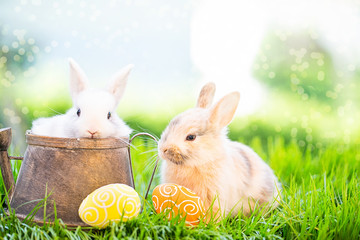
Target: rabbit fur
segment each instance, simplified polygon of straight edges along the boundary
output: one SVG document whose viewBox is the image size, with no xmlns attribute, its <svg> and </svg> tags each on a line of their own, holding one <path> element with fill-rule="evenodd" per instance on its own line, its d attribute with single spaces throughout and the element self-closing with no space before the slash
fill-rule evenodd
<svg viewBox="0 0 360 240">
<path fill-rule="evenodd" d="M 269 208 L 276 208 L 280 197 L 280 185 L 271 168 L 248 146 L 228 139 L 226 126 L 231 122 L 239 102 L 240 94 L 236 92 L 228 94 L 213 106 L 211 106 L 216 86 L 212 83 L 208 83 L 201 90 L 196 107 L 180 114 L 171 121 L 161 136 L 158 149 L 160 157 L 164 160 L 161 167 L 161 181 L 165 183 L 175 183 L 189 188 L 203 200 L 206 208 L 212 207 L 212 212 L 219 216 L 231 215 L 235 217 L 241 210 L 246 216 L 258 205 L 265 205 Z M 188 137 L 191 135 L 196 137 Z"/>
<path fill-rule="evenodd" d="M 48 118 L 41 118 L 33 121 L 31 132 L 38 135 L 68 138 L 88 138 L 127 137 L 132 131 L 116 113 L 116 109 L 120 100 L 123 95 L 129 74 L 134 65 L 126 66 L 113 76 L 110 82 L 109 88 L 106 90 L 93 89 L 88 87 L 88 81 L 86 75 L 77 63 L 73 59 L 69 59 L 70 71 L 70 91 L 73 103 L 73 107 L 64 114 Z"/>
</svg>

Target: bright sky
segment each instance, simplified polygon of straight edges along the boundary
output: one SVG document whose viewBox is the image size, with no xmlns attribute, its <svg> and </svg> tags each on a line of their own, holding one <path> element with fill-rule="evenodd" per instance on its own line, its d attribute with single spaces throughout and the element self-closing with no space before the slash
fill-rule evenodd
<svg viewBox="0 0 360 240">
<path fill-rule="evenodd" d="M 68 85 L 66 57 L 74 57 L 88 74 L 90 79 L 106 79 L 124 65 L 131 63 L 135 65 L 124 100 L 133 108 L 151 111 L 158 109 L 169 111 L 185 102 L 194 102 L 200 88 L 204 82 L 213 81 L 218 85 L 217 99 L 231 91 L 237 90 L 241 92 L 241 102 L 238 112 L 242 114 L 252 113 L 258 109 L 266 98 L 266 90 L 251 74 L 252 65 L 264 35 L 269 28 L 292 30 L 314 31 L 333 56 L 339 69 L 355 68 L 359 65 L 360 57 L 360 10 L 359 2 L 335 0 L 276 0 L 272 1 L 262 0 L 245 1 L 229 0 L 168 1 L 164 0 L 144 1 L 131 0 L 111 1 L 61 1 L 19 0 L 13 1 L 1 2 L 0 19 L 2 34 L 6 37 L 20 34 L 32 39 L 40 46 L 37 65 L 24 76 L 40 86 L 49 86 L 43 98 L 50 97 L 60 89 L 66 89 Z"/>
<path fill-rule="evenodd" d="M 216 82 L 220 91 L 220 96 L 232 90 L 240 90 L 242 97 L 238 113 L 246 114 L 257 110 L 266 98 L 266 91 L 257 80 L 253 78 L 251 71 L 254 59 L 259 50 L 260 44 L 267 30 L 271 28 L 290 31 L 302 30 L 307 31 L 313 30 L 333 56 L 339 70 L 345 69 L 350 66 L 357 67 L 360 62 L 360 5 L 354 1 L 285 0 L 265 1 L 267 0 L 242 1 L 223 0 L 225 1 L 208 0 L 199 2 L 195 9 L 191 23 L 191 52 L 192 62 L 201 73 L 201 81 L 200 85 L 209 80 Z"/>
</svg>

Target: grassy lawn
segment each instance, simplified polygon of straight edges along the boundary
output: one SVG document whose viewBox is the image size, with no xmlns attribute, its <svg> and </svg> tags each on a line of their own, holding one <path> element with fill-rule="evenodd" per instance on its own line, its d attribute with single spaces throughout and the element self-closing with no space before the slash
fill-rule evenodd
<svg viewBox="0 0 360 240">
<path fill-rule="evenodd" d="M 4 212 L 4 193 L 2 189 L 2 206 L 0 210 L 0 238 L 5 239 L 145 239 L 286 239 L 360 239 L 360 185 L 359 181 L 360 173 L 360 144 L 343 145 L 335 144 L 313 149 L 298 146 L 295 142 L 285 143 L 282 138 L 268 138 L 265 145 L 261 143 L 260 138 L 254 138 L 246 143 L 253 147 L 273 168 L 283 185 L 283 199 L 279 208 L 264 217 L 258 213 L 254 213 L 249 217 L 239 217 L 232 219 L 226 219 L 219 223 L 212 222 L 207 225 L 201 222 L 198 227 L 192 228 L 186 227 L 184 222 L 166 221 L 152 210 L 151 195 L 146 203 L 144 212 L 135 219 L 125 223 L 113 224 L 105 229 L 85 228 L 69 229 L 62 225 L 60 220 L 53 225 L 38 226 L 31 223 L 31 221 L 21 222 L 13 216 L 7 216 Z M 134 144 L 138 147 L 132 150 L 134 164 L 135 180 L 138 192 L 143 196 L 154 164 L 154 144 L 144 140 L 140 139 Z M 159 175 L 157 174 L 152 189 L 159 183 Z M 15 176 L 18 172 L 19 164 L 14 164 Z"/>
</svg>

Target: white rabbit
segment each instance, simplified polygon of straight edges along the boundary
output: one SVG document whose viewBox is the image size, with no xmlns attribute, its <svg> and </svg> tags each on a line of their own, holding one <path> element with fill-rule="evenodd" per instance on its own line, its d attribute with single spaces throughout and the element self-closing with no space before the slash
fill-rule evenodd
<svg viewBox="0 0 360 240">
<path fill-rule="evenodd" d="M 231 122 L 237 108 L 240 96 L 239 92 L 234 92 L 227 95 L 210 108 L 216 87 L 213 83 L 209 83 L 201 89 L 196 108 L 190 109 L 175 117 L 169 124 L 161 136 L 158 149 L 160 157 L 165 160 L 162 164 L 161 172 L 162 182 L 167 183 L 175 183 L 187 187 L 196 193 L 204 202 L 206 208 L 211 207 L 216 216 L 230 214 L 234 217 L 241 210 L 246 216 L 258 205 L 266 203 L 267 207 L 275 208 L 280 198 L 280 185 L 271 168 L 249 147 L 240 143 L 231 141 L 227 137 L 226 126 Z"/>
<path fill-rule="evenodd" d="M 104 90 L 92 89 L 87 87 L 87 78 L 83 71 L 73 59 L 69 59 L 70 69 L 70 90 L 73 103 L 73 107 L 64 114 L 48 118 L 41 118 L 34 121 L 32 127 L 31 132 L 34 134 L 54 137 L 75 138 L 94 138 L 121 137 L 128 136 L 132 131 L 116 113 L 117 106 L 124 92 L 128 76 L 133 66 L 129 65 L 125 67 L 112 77 L 108 90 Z"/>
</svg>

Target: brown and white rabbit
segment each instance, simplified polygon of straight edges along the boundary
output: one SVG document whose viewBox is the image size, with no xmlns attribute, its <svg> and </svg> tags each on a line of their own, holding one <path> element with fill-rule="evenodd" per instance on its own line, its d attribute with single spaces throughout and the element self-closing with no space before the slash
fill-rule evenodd
<svg viewBox="0 0 360 240">
<path fill-rule="evenodd" d="M 125 67 L 112 77 L 108 90 L 92 89 L 88 87 L 87 78 L 80 66 L 73 60 L 69 58 L 70 70 L 70 90 L 73 103 L 73 107 L 64 114 L 48 118 L 41 118 L 34 121 L 31 130 L 33 134 L 55 137 L 74 138 L 80 138 L 84 137 L 93 138 L 121 137 L 128 136 L 132 131 L 116 113 L 116 109 L 121 98 L 124 92 L 128 76 L 133 66 L 129 65 Z"/>
<path fill-rule="evenodd" d="M 160 157 L 165 160 L 162 164 L 161 172 L 162 182 L 167 183 L 175 183 L 187 187 L 196 193 L 204 202 L 206 209 L 213 203 L 212 213 L 236 216 L 240 210 L 247 215 L 259 204 L 269 203 L 267 207 L 276 208 L 280 197 L 280 185 L 271 168 L 249 147 L 243 144 L 229 140 L 227 136 L 227 126 L 232 120 L 238 105 L 240 94 L 236 92 L 230 93 L 217 102 L 214 106 L 210 106 L 215 92 L 215 87 L 214 83 L 208 83 L 201 90 L 196 107 L 180 114 L 171 121 L 161 136 L 158 149 Z"/>
</svg>

